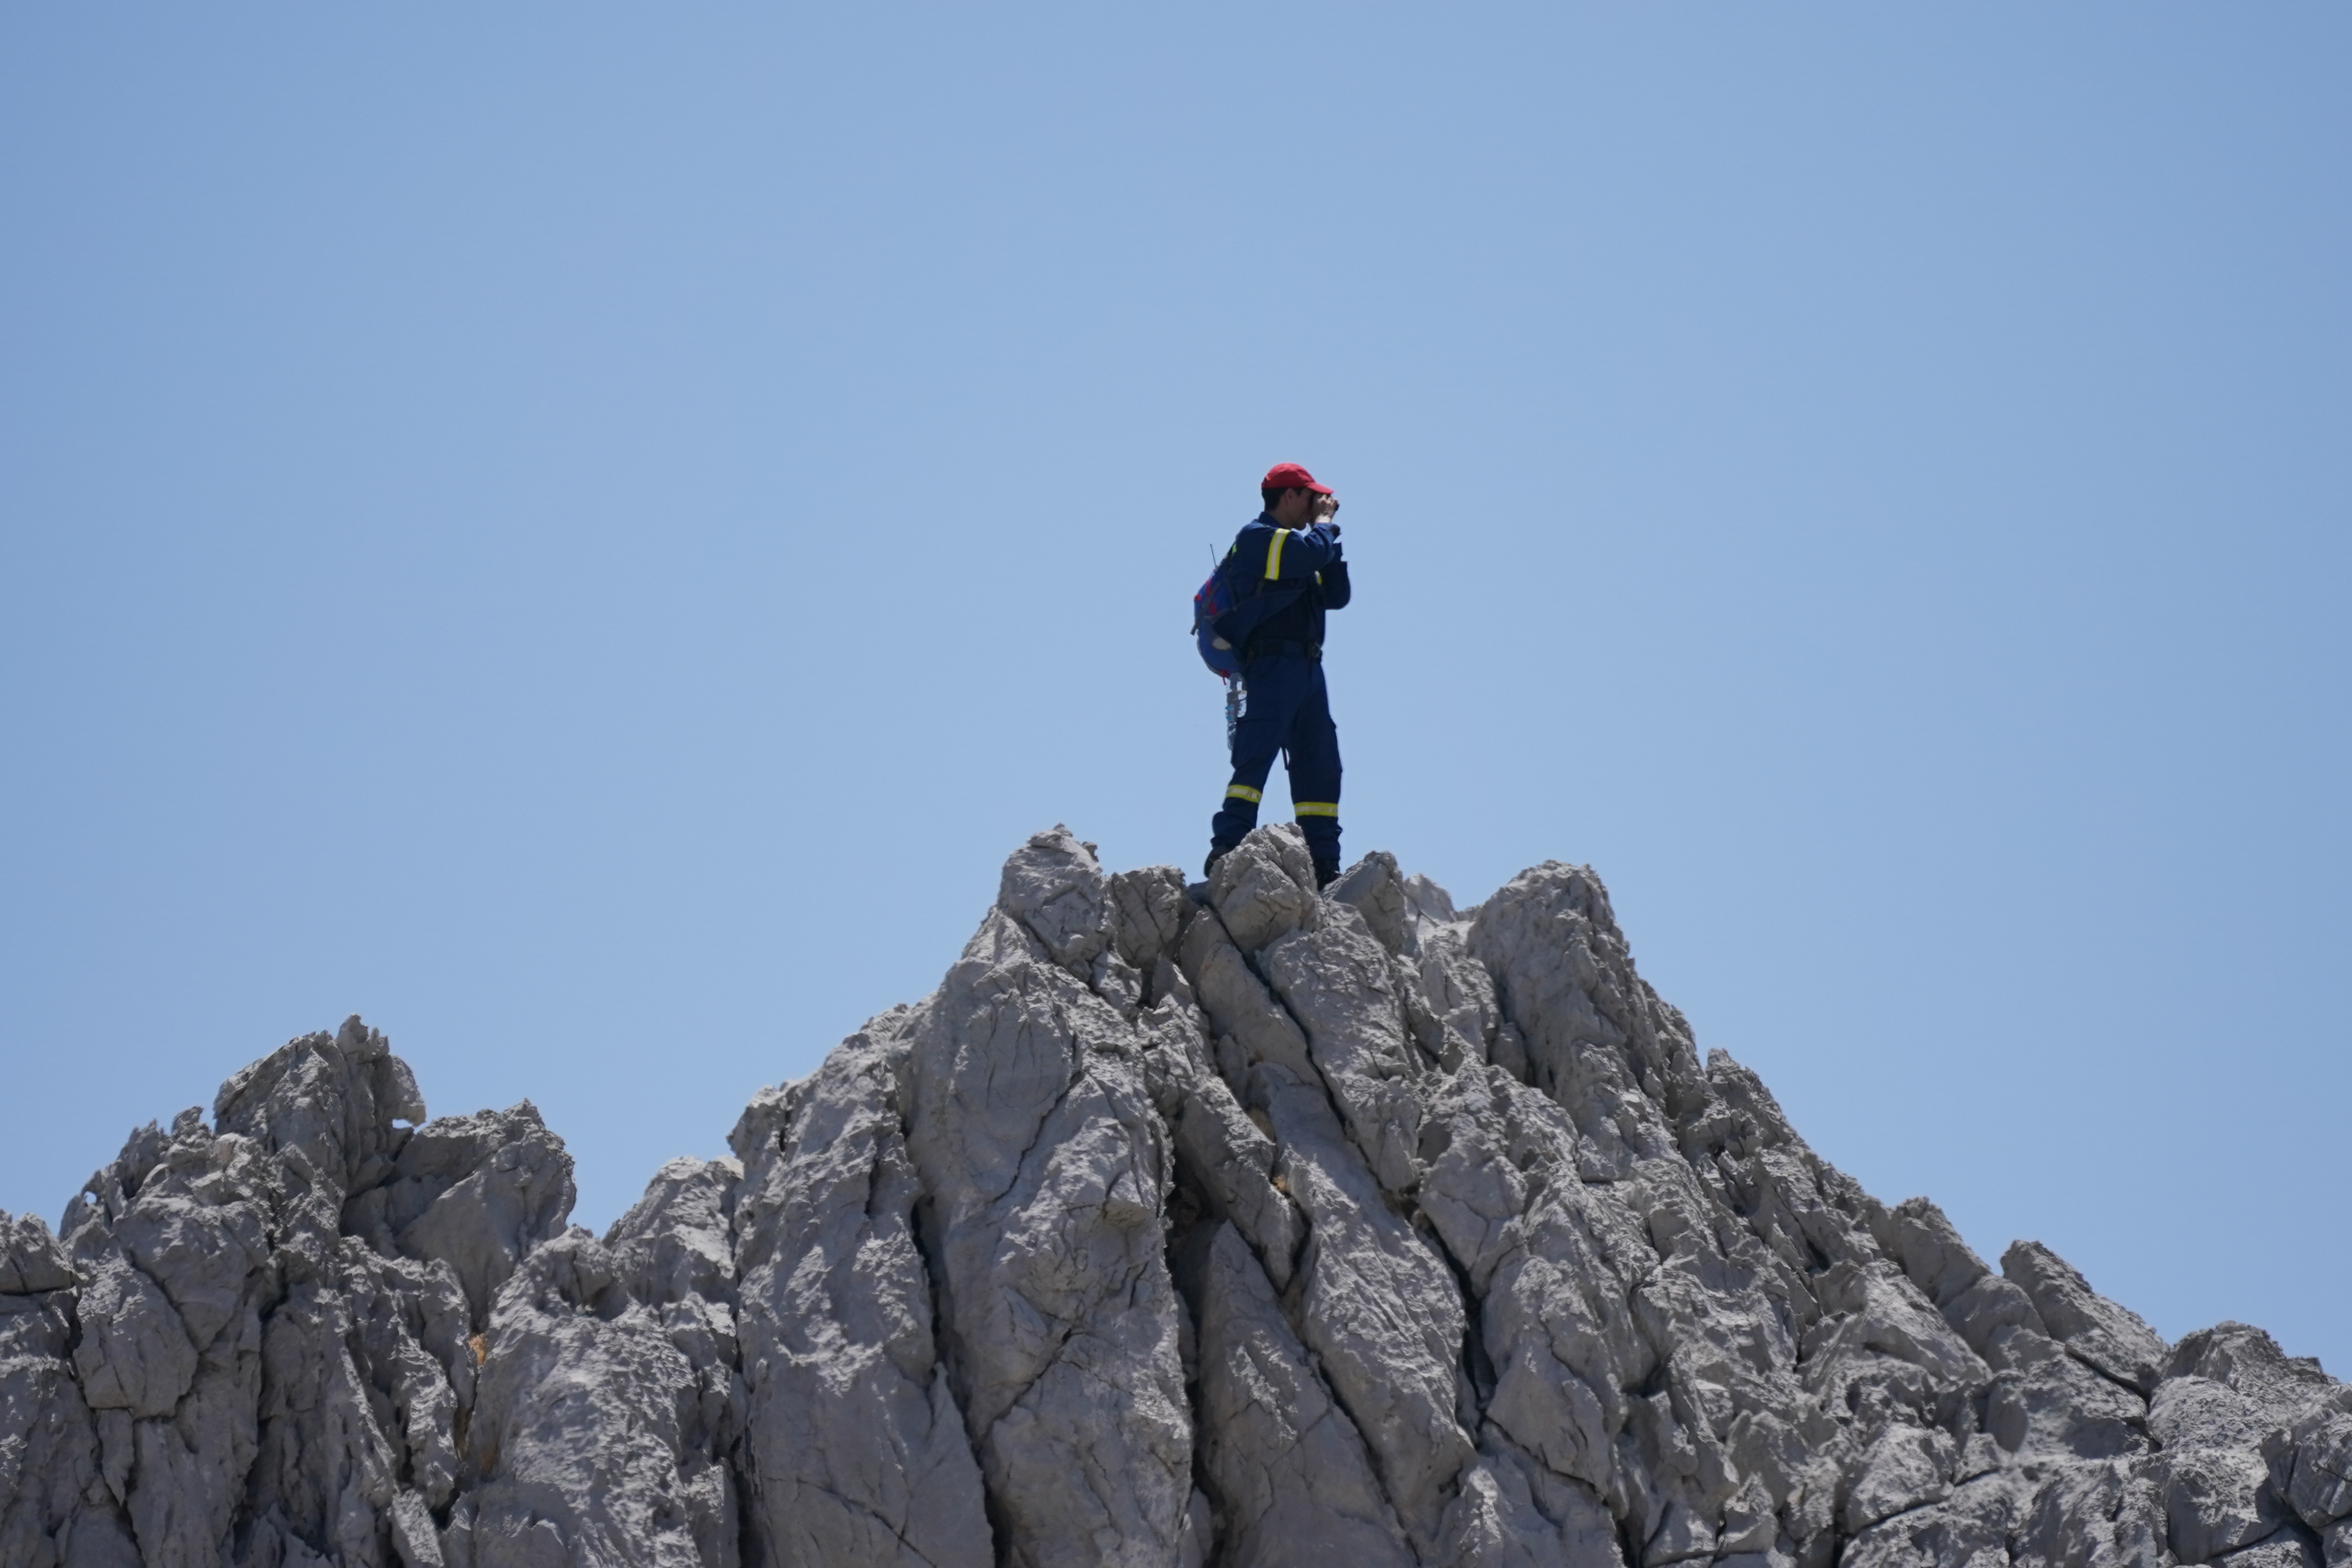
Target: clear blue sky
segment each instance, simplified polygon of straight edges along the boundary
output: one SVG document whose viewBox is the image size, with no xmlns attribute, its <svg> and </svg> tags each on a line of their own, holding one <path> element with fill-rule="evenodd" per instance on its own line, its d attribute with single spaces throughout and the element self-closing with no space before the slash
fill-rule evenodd
<svg viewBox="0 0 2352 1568">
<path fill-rule="evenodd" d="M 2352 1246 L 2347 1246 L 2352 763 L 2352 10 L 2157 2 L 2066 5 L 8 6 L 0 37 L 0 1206 L 56 1214 L 132 1125 L 202 1101 L 240 1064 L 356 1009 L 390 1032 L 440 1113 L 534 1099 L 580 1160 L 581 1219 L 602 1227 L 671 1155 L 713 1152 L 755 1087 L 803 1073 L 865 1016 L 937 983 L 1024 834 L 1066 820 L 1117 866 L 1198 859 L 1223 778 L 1220 694 L 1184 637 L 1189 595 L 1275 459 L 1303 460 L 1341 489 L 1359 596 L 1332 631 L 1350 852 L 1387 847 L 1468 900 L 1550 857 L 1599 868 L 1652 981 L 1774 1088 L 1813 1145 L 1886 1199 L 1932 1194 L 1983 1253 L 2039 1237 L 2170 1335 L 2236 1316 L 2352 1374 Z"/>
</svg>

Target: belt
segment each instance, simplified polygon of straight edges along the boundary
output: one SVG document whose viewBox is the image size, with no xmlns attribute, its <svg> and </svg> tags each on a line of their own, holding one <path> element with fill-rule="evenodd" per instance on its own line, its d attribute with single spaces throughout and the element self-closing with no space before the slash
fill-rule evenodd
<svg viewBox="0 0 2352 1568">
<path fill-rule="evenodd" d="M 1265 641 L 1251 643 L 1245 650 L 1245 658 L 1254 660 L 1258 658 L 1272 655 L 1297 656 L 1319 662 L 1321 652 L 1320 644 L 1293 641 Z"/>
</svg>

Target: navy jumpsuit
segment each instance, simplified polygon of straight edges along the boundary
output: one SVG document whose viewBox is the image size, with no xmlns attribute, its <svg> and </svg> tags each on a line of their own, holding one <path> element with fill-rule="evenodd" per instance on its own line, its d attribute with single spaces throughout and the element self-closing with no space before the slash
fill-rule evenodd
<svg viewBox="0 0 2352 1568">
<path fill-rule="evenodd" d="M 1335 527 L 1325 521 L 1297 531 L 1282 530 L 1263 514 L 1241 531 L 1231 553 L 1233 575 L 1265 594 L 1287 594 L 1291 602 L 1268 616 L 1243 640 L 1244 704 L 1232 742 L 1232 778 L 1212 826 L 1213 852 L 1230 848 L 1255 826 L 1262 795 L 1277 752 L 1285 755 L 1294 811 L 1319 874 L 1335 875 L 1339 865 L 1340 757 L 1321 664 L 1325 610 L 1347 605 L 1352 592 Z"/>
</svg>

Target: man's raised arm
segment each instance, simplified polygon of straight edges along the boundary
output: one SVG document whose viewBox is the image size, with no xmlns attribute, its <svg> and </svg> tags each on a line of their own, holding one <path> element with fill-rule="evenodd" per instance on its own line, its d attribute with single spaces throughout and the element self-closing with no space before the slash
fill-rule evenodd
<svg viewBox="0 0 2352 1568">
<path fill-rule="evenodd" d="M 1341 559 L 1338 523 L 1326 520 L 1300 531 L 1276 530 L 1268 544 L 1265 577 L 1268 580 L 1286 581 L 1312 576 Z"/>
</svg>

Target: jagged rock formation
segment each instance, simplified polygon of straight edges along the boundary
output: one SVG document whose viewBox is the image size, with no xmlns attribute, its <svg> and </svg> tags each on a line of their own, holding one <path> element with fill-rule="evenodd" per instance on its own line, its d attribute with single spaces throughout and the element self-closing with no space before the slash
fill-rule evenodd
<svg viewBox="0 0 2352 1568">
<path fill-rule="evenodd" d="M 1374 854 L 1321 897 L 1290 829 L 1258 831 L 1194 889 L 1170 868 L 1105 876 L 1088 847 L 1056 829 L 1013 856 L 997 902 L 936 994 L 878 1016 L 807 1079 L 759 1095 L 732 1133 L 733 1159 L 674 1161 L 604 1239 L 572 1227 L 570 1159 L 530 1106 L 429 1121 L 409 1070 L 360 1022 L 295 1041 L 229 1080 L 213 1110 L 141 1130 L 67 1208 L 60 1234 L 0 1215 L 0 1568 L 849 1568 L 1529 1564 L 1754 1568 L 2352 1564 L 2352 1392 L 2237 1323 L 2168 1344 L 2037 1243 L 2014 1245 L 1994 1273 L 1924 1198 L 1886 1208 L 1806 1149 L 1756 1078 L 1719 1051 L 1701 1063 L 1684 1019 L 1640 981 L 1595 877 L 1547 863 L 1471 911 Z"/>
</svg>

